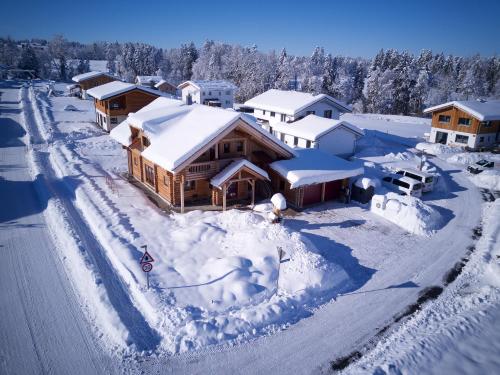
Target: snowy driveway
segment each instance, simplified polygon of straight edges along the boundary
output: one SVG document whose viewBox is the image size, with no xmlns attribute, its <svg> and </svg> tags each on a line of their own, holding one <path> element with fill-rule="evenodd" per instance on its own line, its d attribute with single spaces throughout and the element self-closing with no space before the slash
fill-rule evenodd
<svg viewBox="0 0 500 375">
<path fill-rule="evenodd" d="M 42 213 L 47 208 L 47 200 L 41 199 L 35 190 L 41 179 L 32 180 L 26 158 L 25 131 L 22 125 L 20 89 L 3 84 L 0 88 L 2 92 L 0 106 L 0 191 L 1 197 L 0 220 L 0 251 L 1 255 L 0 270 L 0 374 L 54 373 L 70 374 L 112 373 L 111 361 L 100 349 L 91 329 L 83 317 L 79 299 L 75 294 L 61 262 L 55 253 L 55 248 Z"/>
</svg>

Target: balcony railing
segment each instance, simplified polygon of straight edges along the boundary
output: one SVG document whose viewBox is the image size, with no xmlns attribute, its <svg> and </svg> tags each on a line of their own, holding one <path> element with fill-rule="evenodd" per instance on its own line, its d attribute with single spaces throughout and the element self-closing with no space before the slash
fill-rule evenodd
<svg viewBox="0 0 500 375">
<path fill-rule="evenodd" d="M 186 175 L 186 180 L 192 180 L 212 177 L 223 169 L 228 165 L 235 160 L 239 160 L 241 158 L 232 158 L 230 159 L 221 159 L 213 161 L 197 163 L 192 164 L 187 168 Z"/>
</svg>

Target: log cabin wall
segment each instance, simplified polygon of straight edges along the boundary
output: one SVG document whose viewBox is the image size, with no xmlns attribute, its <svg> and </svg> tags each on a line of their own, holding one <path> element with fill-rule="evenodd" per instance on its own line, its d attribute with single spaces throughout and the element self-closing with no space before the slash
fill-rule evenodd
<svg viewBox="0 0 500 375">
<path fill-rule="evenodd" d="M 479 120 L 468 113 L 461 110 L 455 107 L 450 107 L 432 112 L 432 127 L 439 129 L 443 129 L 447 130 L 473 134 L 497 133 L 500 128 L 500 121 L 492 121 L 490 126 L 486 126 L 479 121 Z M 459 118 L 466 118 L 471 120 L 471 125 L 459 125 Z M 440 116 L 450 116 L 450 122 L 447 123 L 438 121 Z"/>
<path fill-rule="evenodd" d="M 95 99 L 95 106 L 98 110 L 111 116 L 127 115 L 131 112 L 135 112 L 147 105 L 160 96 L 151 93 L 147 93 L 138 89 L 135 89 L 128 92 L 103 100 L 99 100 Z M 113 104 L 119 105 L 117 109 L 112 109 Z"/>
<path fill-rule="evenodd" d="M 95 87 L 114 81 L 118 80 L 117 79 L 106 75 L 102 75 L 100 76 L 88 79 L 79 83 L 78 83 L 82 90 L 87 90 L 91 88 Z"/>
</svg>

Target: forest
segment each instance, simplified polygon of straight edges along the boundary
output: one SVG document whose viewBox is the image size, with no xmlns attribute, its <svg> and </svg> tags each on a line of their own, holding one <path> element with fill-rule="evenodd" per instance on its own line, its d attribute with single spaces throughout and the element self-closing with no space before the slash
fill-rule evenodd
<svg viewBox="0 0 500 375">
<path fill-rule="evenodd" d="M 500 58 L 496 56 L 454 56 L 423 49 L 418 55 L 392 49 L 382 49 L 372 58 L 340 56 L 327 51 L 322 47 L 314 47 L 310 56 L 294 56 L 284 49 L 262 52 L 255 46 L 243 46 L 208 40 L 198 48 L 192 41 L 175 48 L 160 48 L 144 43 L 95 42 L 90 44 L 72 42 L 59 35 L 50 40 L 14 40 L 8 37 L 0 39 L 0 62 L 3 66 L 35 70 L 37 77 L 61 81 L 69 81 L 73 75 L 90 71 L 89 60 L 106 60 L 109 71 L 118 75 L 126 81 L 133 82 L 136 75 L 159 75 L 175 84 L 191 79 L 226 79 L 239 86 L 235 101 L 242 102 L 271 88 L 300 90 L 307 92 L 328 94 L 351 105 L 356 112 L 411 115 L 420 115 L 425 107 L 452 100 L 467 100 L 483 98 L 500 98 Z"/>
</svg>

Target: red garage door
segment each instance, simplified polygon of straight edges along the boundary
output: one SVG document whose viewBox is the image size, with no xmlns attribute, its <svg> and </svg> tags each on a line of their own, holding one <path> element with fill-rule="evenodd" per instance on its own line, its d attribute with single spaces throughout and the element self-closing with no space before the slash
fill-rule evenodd
<svg viewBox="0 0 500 375">
<path fill-rule="evenodd" d="M 304 188 L 303 206 L 309 205 L 315 203 L 321 202 L 322 184 L 315 184 L 317 185 L 312 185 L 305 187 Z"/>
<path fill-rule="evenodd" d="M 331 200 L 339 198 L 341 190 L 342 183 L 341 179 L 336 181 L 332 181 L 325 184 L 325 201 L 327 200 Z"/>
</svg>

